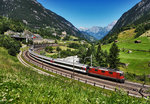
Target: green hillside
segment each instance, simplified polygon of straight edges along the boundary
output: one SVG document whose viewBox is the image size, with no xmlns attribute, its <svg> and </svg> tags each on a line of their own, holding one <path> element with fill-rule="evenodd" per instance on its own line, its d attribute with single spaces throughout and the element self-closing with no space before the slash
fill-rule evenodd
<svg viewBox="0 0 150 104">
<path fill-rule="evenodd" d="M 0 16 L 4 16 L 12 19 L 17 20 L 24 23 L 25 24 L 33 30 L 34 29 L 40 29 L 41 32 L 45 32 L 43 33 L 45 37 L 49 37 L 52 33 L 57 33 L 57 35 L 60 35 L 60 33 L 66 31 L 68 35 L 71 35 L 79 37 L 85 39 L 89 40 L 93 40 L 94 38 L 85 34 L 83 34 L 72 24 L 69 21 L 62 17 L 52 11 L 47 9 L 43 6 L 36 0 L 10 0 L 12 1 L 6 0 L 0 0 Z M 47 33 L 49 34 L 46 34 Z"/>
<path fill-rule="evenodd" d="M 118 37 L 117 41 L 118 39 L 117 46 L 118 44 L 120 51 L 121 49 L 120 54 L 120 58 L 122 63 L 125 63 L 129 65 L 126 67 L 121 67 L 121 70 L 139 75 L 141 75 L 146 74 L 146 75 L 150 74 L 150 67 L 147 65 L 150 64 L 150 52 L 143 52 L 146 51 L 150 51 L 150 37 L 145 36 L 145 34 L 144 34 L 141 36 L 137 38 L 135 38 L 136 33 L 135 30 L 136 29 L 128 29 L 130 30 L 126 30 L 120 33 L 119 33 Z M 109 50 L 109 49 L 111 45 L 112 44 L 106 44 L 108 45 L 103 45 L 103 49 L 105 50 Z M 142 42 L 140 43 L 135 43 L 136 40 L 140 40 Z M 128 51 L 133 51 L 130 53 L 128 53 Z"/>
<path fill-rule="evenodd" d="M 126 104 L 124 103 L 133 104 L 145 104 L 150 103 L 149 101 L 145 99 L 129 97 L 124 93 L 117 92 L 117 93 L 109 91 L 104 90 L 99 88 L 88 85 L 62 77 L 53 77 L 41 75 L 21 65 L 17 58 L 15 57 L 10 56 L 4 48 L 0 48 L 0 102 L 1 104 L 20 103 L 33 103 L 37 104 L 39 103 L 68 104 L 76 104 L 74 103 L 80 104 L 87 103 L 85 104 L 94 103 L 113 104 L 111 103 L 119 104 L 121 103 Z"/>
<path fill-rule="evenodd" d="M 140 36 L 144 33 L 150 29 L 150 1 L 148 0 L 141 0 L 141 1 L 129 10 L 122 15 L 113 28 L 101 41 L 100 39 L 101 43 L 106 44 L 112 43 L 114 41 L 118 38 L 118 35 L 119 33 L 124 31 L 127 30 L 134 28 L 137 33 L 135 36 L 135 38 L 139 37 Z"/>
</svg>

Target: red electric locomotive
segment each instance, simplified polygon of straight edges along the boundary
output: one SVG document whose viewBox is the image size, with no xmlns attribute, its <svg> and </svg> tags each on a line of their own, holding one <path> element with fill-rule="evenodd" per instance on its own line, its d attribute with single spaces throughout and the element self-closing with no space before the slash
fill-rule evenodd
<svg viewBox="0 0 150 104">
<path fill-rule="evenodd" d="M 91 67 L 87 67 L 86 69 L 86 73 L 94 75 L 99 76 L 104 78 L 113 79 L 121 83 L 124 83 L 125 79 L 124 77 L 124 73 L 121 71 L 111 69 L 99 68 Z"/>
</svg>

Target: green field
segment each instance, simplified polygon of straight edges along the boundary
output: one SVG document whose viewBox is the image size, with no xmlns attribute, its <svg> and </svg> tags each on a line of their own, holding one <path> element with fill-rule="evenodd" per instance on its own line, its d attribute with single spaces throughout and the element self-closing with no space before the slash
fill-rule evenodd
<svg viewBox="0 0 150 104">
<path fill-rule="evenodd" d="M 146 99 L 130 97 L 128 96 L 123 92 L 114 92 L 108 91 L 95 87 L 81 83 L 77 81 L 70 80 L 70 79 L 59 76 L 53 77 L 41 75 L 31 69 L 27 68 L 22 65 L 21 64 L 16 57 L 14 57 L 10 56 L 4 48 L 0 48 L 0 104 L 13 104 L 11 103 L 20 104 L 27 104 L 31 103 L 38 104 L 49 104 L 47 103 L 58 104 L 121 104 L 119 103 L 126 104 L 146 104 L 150 103 L 150 101 Z"/>
<path fill-rule="evenodd" d="M 122 63 L 130 64 L 128 66 L 124 68 L 122 66 L 120 69 L 126 72 L 129 72 L 134 74 L 141 75 L 146 74 L 146 75 L 150 74 L 150 67 L 147 65 L 150 64 L 150 52 L 137 51 L 140 50 L 150 51 L 150 37 L 140 37 L 135 39 L 134 37 L 136 33 L 135 34 L 134 29 L 130 29 L 132 30 L 128 30 L 120 33 L 118 37 L 118 41 L 117 46 L 118 44 L 120 51 L 121 49 L 120 54 L 120 58 Z M 111 45 L 112 44 L 107 44 L 109 45 L 104 45 L 101 47 L 105 50 L 109 50 L 109 49 Z M 134 44 L 135 40 L 141 40 L 141 43 L 135 43 Z M 129 50 L 133 51 L 131 52 L 133 53 L 128 53 Z"/>
</svg>

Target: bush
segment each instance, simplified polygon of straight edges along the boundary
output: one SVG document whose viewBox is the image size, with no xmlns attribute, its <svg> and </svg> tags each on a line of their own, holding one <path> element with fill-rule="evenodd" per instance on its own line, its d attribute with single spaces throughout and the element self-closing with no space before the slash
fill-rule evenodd
<svg viewBox="0 0 150 104">
<path fill-rule="evenodd" d="M 21 32 L 25 29 L 25 25 L 21 22 L 10 19 L 9 19 L 5 17 L 1 17 L 0 15 L 0 34 L 2 34 L 8 30 L 12 30 L 16 32 Z"/>
<path fill-rule="evenodd" d="M 80 45 L 76 43 L 72 43 L 67 46 L 70 48 L 79 49 Z"/>
<path fill-rule="evenodd" d="M 15 55 L 20 52 L 21 43 L 17 41 L 16 40 L 11 38 L 8 36 L 0 35 L 0 46 L 5 48 L 8 49 L 8 53 L 13 56 L 17 56 Z"/>
<path fill-rule="evenodd" d="M 40 55 L 45 55 L 47 53 L 44 51 L 40 51 Z"/>
<path fill-rule="evenodd" d="M 150 29 L 150 23 L 146 23 L 148 24 L 141 24 L 136 28 L 135 32 L 137 32 L 137 33 L 135 37 L 136 38 L 140 36 L 148 30 Z"/>
<path fill-rule="evenodd" d="M 11 47 L 8 51 L 9 54 L 13 56 L 16 56 L 17 52 L 16 49 L 12 48 Z"/>
<path fill-rule="evenodd" d="M 57 52 L 60 52 L 62 50 L 60 49 L 62 48 L 58 47 L 56 48 Z"/>
<path fill-rule="evenodd" d="M 69 49 L 65 50 L 64 50 L 60 52 L 60 56 L 64 58 L 70 56 L 72 56 L 77 55 L 78 51 L 72 51 Z"/>
<path fill-rule="evenodd" d="M 46 51 L 50 53 L 54 52 L 53 51 L 53 47 L 52 46 L 48 46 L 45 48 L 45 52 Z"/>
<path fill-rule="evenodd" d="M 64 37 L 63 41 L 69 41 L 70 40 L 70 36 L 66 35 L 68 36 Z"/>
</svg>

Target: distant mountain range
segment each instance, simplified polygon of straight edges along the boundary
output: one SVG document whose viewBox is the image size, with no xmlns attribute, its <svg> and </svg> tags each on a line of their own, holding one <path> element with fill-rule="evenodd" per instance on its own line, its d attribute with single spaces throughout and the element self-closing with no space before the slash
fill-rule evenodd
<svg viewBox="0 0 150 104">
<path fill-rule="evenodd" d="M 0 0 L 0 15 L 3 16 L 17 20 L 21 21 L 28 26 L 33 29 L 36 29 L 48 27 L 54 28 L 59 31 L 65 31 L 68 33 L 66 34 L 72 35 L 83 38 L 89 39 L 93 39 L 92 37 L 81 33 L 79 30 L 68 21 L 62 17 L 51 11 L 45 8 L 36 0 Z"/>
<path fill-rule="evenodd" d="M 92 36 L 98 40 L 102 39 L 105 35 L 106 36 L 116 23 L 118 21 L 115 21 L 113 22 L 107 26 L 105 27 L 94 26 L 91 28 L 80 27 L 79 29 L 82 33 L 86 34 L 90 34 L 88 35 Z"/>
</svg>

